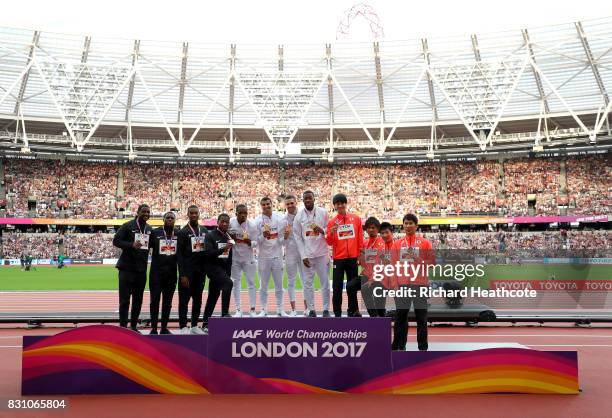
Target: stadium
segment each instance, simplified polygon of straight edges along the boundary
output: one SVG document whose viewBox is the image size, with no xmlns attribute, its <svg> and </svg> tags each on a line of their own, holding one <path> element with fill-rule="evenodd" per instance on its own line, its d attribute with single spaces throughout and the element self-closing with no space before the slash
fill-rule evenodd
<svg viewBox="0 0 612 418">
<path fill-rule="evenodd" d="M 183 401 L 166 395 L 173 393 L 239 393 L 235 398 L 253 402 L 255 416 L 312 416 L 314 413 L 361 416 L 367 411 L 394 416 L 415 401 L 429 417 L 453 412 L 455 403 L 468 415 L 487 407 L 498 416 L 604 416 L 612 318 L 612 17 L 492 33 L 391 40 L 265 44 L 125 39 L 0 26 L 0 365 L 7 377 L 0 382 L 0 399 L 49 399 L 45 395 L 69 401 L 68 413 L 97 416 L 112 402 L 106 415 L 143 414 L 146 407 L 156 407 L 160 415 L 196 413 L 199 407 L 219 416 L 245 415 L 229 398 L 195 396 Z M 181 273 L 174 273 L 168 329 L 173 336 L 150 337 L 152 301 L 149 282 L 139 300 L 143 309 L 130 328 L 144 335 L 142 338 L 114 325 L 122 324 L 122 259 L 129 250 L 117 243 L 123 226 L 133 220 L 132 241 L 153 227 L 163 232 L 168 212 L 176 219 L 176 228 L 190 229 L 195 238 L 219 231 L 222 213 L 238 220 L 241 204 L 254 224 L 273 218 L 263 204 L 266 199 L 293 234 L 297 224 L 287 222 L 291 200 L 306 215 L 308 190 L 327 220 L 342 215 L 338 207 L 344 195 L 367 241 L 368 218 L 386 222 L 397 243 L 405 237 L 407 213 L 417 216 L 418 234 L 432 244 L 437 259 L 448 263 L 471 261 L 485 272 L 480 278 L 429 277 L 429 352 L 479 354 L 480 350 L 541 350 L 543 357 L 531 370 L 494 362 L 461 377 L 461 371 L 443 379 L 430 374 L 431 387 L 416 379 L 386 389 L 380 382 L 392 377 L 347 373 L 365 384 L 330 384 L 355 366 L 347 358 L 369 355 L 365 343 L 388 350 L 391 328 L 364 325 L 365 335 L 357 331 L 361 317 L 375 316 L 364 294 L 342 319 L 305 319 L 322 304 L 329 317 L 330 293 L 346 294 L 350 304 L 350 283 L 336 283 L 337 243 L 325 246 L 326 273 L 313 271 L 309 288 L 301 262 L 297 272 L 289 270 L 289 250 L 284 246 L 280 257 L 280 281 L 259 278 L 269 250 L 255 246 L 253 278 L 243 269 L 227 277 L 232 288 L 230 315 L 247 316 L 248 305 L 261 316 L 274 316 L 260 297 L 262 288 L 275 293 L 279 315 L 291 312 L 300 318 L 244 318 L 258 325 L 246 333 L 222 323 L 243 323 L 243 318 L 211 320 L 208 338 L 257 338 L 266 321 L 344 321 L 334 332 L 358 333 L 345 342 L 290 341 L 291 328 L 277 328 L 279 340 L 241 341 L 242 358 L 289 351 L 302 344 L 316 356 L 337 358 L 339 374 L 290 380 L 290 362 L 268 377 L 260 366 L 233 369 L 223 384 L 200 380 L 192 370 L 183 369 L 197 352 L 182 336 Z M 116 345 L 118 354 L 96 360 L 43 345 L 49 341 Z M 355 19 L 366 19 L 374 34 L 383 25 L 370 5 L 358 4 L 348 11 L 337 32 L 346 33 Z M 225 362 L 218 346 L 207 342 L 207 369 L 234 364 Z M 575 360 L 575 377 L 556 376 L 556 360 L 569 368 L 570 360 L 553 358 L 555 350 Z M 422 354 L 412 326 L 401 353 Z M 380 397 L 382 393 L 446 393 L 439 400 L 420 397 Z M 401 302 L 388 299 L 385 318 L 398 324 Z M 210 273 L 199 291 L 205 302 L 218 288 Z M 182 362 L 165 364 L 168 346 L 185 355 Z M 142 358 L 147 375 L 117 359 Z M 227 316 L 224 295 L 213 316 Z M 330 393 L 368 393 L 349 397 L 353 404 Z M 509 294 L 537 292 L 536 298 L 506 297 Z M 404 361 L 389 353 L 389 370 Z M 494 380 L 517 372 L 513 384 Z M 89 375 L 81 374 L 83 364 L 96 364 Z M 331 329 L 299 329 L 306 336 Z M 292 393 L 290 402 L 271 394 Z M 165 393 L 161 396 L 125 396 L 126 394 Z M 408 319 L 419 322 L 416 307 Z M 445 292 L 470 296 L 442 297 Z M 60 367 L 66 367 L 67 378 L 61 378 Z M 578 356 L 580 357 L 580 388 L 578 388 Z"/>
</svg>

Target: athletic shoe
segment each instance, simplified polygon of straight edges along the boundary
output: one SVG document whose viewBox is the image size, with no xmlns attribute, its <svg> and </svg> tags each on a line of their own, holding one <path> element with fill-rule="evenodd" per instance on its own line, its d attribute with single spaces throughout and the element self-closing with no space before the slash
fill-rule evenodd
<svg viewBox="0 0 612 418">
<path fill-rule="evenodd" d="M 330 317 L 330 312 L 328 310 L 324 310 L 322 316 L 328 318 Z"/>
<path fill-rule="evenodd" d="M 256 316 L 261 317 L 266 317 L 267 315 L 267 311 L 265 310 L 263 310 Z"/>
<path fill-rule="evenodd" d="M 277 312 L 277 316 L 282 317 L 289 317 L 289 315 L 283 310 L 278 310 Z"/>
<path fill-rule="evenodd" d="M 347 317 L 360 317 L 358 318 L 362 317 L 361 313 L 358 311 L 352 312 L 348 312 L 347 310 Z"/>
<path fill-rule="evenodd" d="M 190 333 L 194 335 L 206 335 L 206 334 L 203 330 L 203 329 L 197 326 L 193 327 L 192 326 Z"/>
<path fill-rule="evenodd" d="M 287 315 L 290 317 L 295 317 L 297 316 L 297 312 L 294 310 L 293 310 Z"/>
<path fill-rule="evenodd" d="M 157 329 L 151 329 L 151 330 L 149 334 L 150 335 L 158 335 L 158 333 Z"/>
<path fill-rule="evenodd" d="M 180 329 L 179 333 L 182 335 L 186 335 L 190 334 L 190 330 L 189 327 L 184 327 Z"/>
<path fill-rule="evenodd" d="M 160 331 L 160 335 L 172 335 L 172 332 L 166 328 L 162 328 Z"/>
<path fill-rule="evenodd" d="M 223 318 L 230 318 L 233 316 L 228 313 L 220 316 Z"/>
<path fill-rule="evenodd" d="M 131 327 L 130 329 L 135 332 L 139 334 L 141 334 L 141 332 L 135 327 Z"/>
<path fill-rule="evenodd" d="M 253 309 L 251 309 L 249 313 L 249 316 L 252 317 L 256 317 L 258 316 L 255 310 Z"/>
<path fill-rule="evenodd" d="M 315 318 L 317 317 L 317 315 L 315 310 L 311 310 L 308 314 L 308 317 Z"/>
<path fill-rule="evenodd" d="M 208 326 L 206 326 L 201 329 L 202 333 L 202 335 L 208 335 L 209 333 Z"/>
<path fill-rule="evenodd" d="M 236 311 L 233 316 L 234 317 L 238 318 L 242 317 L 242 312 L 240 310 L 236 310 Z"/>
</svg>

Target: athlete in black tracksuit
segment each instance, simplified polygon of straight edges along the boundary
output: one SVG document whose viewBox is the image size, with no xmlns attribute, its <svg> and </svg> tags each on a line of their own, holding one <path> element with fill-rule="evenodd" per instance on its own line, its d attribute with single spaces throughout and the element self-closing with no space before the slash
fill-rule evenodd
<svg viewBox="0 0 612 418">
<path fill-rule="evenodd" d="M 207 274 L 209 278 L 209 290 L 203 317 L 203 328 L 207 327 L 209 319 L 213 313 L 220 294 L 222 298 L 221 311 L 221 316 L 229 316 L 229 309 L 231 292 L 233 285 L 231 277 L 232 253 L 232 246 L 234 242 L 228 234 L 228 230 L 230 218 L 227 214 L 221 214 L 218 218 L 218 228 L 209 232 L 206 239 L 206 247 L 205 254 Z"/>
<path fill-rule="evenodd" d="M 130 309 L 130 297 L 132 303 L 130 322 L 131 329 L 137 332 L 137 326 L 142 304 L 144 290 L 146 285 L 146 274 L 148 258 L 149 244 L 142 245 L 140 241 L 135 240 L 136 234 L 149 237 L 152 230 L 150 226 L 146 224 L 150 215 L 150 209 L 148 205 L 139 205 L 136 218 L 123 224 L 116 233 L 113 240 L 113 245 L 123 250 L 115 267 L 119 270 L 119 316 L 120 326 L 127 327 L 128 319 L 128 313 Z"/>
<path fill-rule="evenodd" d="M 169 212 L 164 215 L 164 226 L 154 229 L 151 234 L 150 245 L 153 251 L 149 279 L 150 298 L 151 334 L 157 334 L 157 327 L 158 321 L 160 300 L 163 294 L 161 321 L 161 334 L 172 334 L 167 328 L 172 305 L 172 301 L 177 285 L 177 258 L 176 254 L 177 244 L 177 234 L 178 230 L 174 228 L 175 220 L 175 213 Z"/>
<path fill-rule="evenodd" d="M 189 223 L 178 232 L 177 260 L 179 273 L 179 325 L 182 331 L 186 331 L 188 306 L 190 299 L 192 300 L 191 315 L 191 324 L 193 329 L 196 329 L 201 310 L 202 298 L 206 276 L 204 266 L 204 244 L 207 232 L 205 227 L 199 225 L 199 209 L 195 205 L 189 207 L 188 211 Z M 201 239 L 201 246 L 198 248 L 197 244 L 198 238 Z"/>
</svg>

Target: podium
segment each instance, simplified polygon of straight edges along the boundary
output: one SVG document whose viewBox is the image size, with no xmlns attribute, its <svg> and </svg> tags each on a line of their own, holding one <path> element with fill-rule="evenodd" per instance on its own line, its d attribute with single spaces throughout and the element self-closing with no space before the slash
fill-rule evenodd
<svg viewBox="0 0 612 418">
<path fill-rule="evenodd" d="M 451 352 L 437 345 L 436 351 L 390 351 L 391 326 L 389 318 L 212 318 L 209 327 L 209 335 L 141 335 L 119 327 L 102 325 L 79 328 L 51 336 L 23 336 L 22 395 L 118 394 L 306 394 L 329 393 L 427 394 L 446 393 L 534 393 L 575 394 L 579 392 L 578 381 L 577 353 L 573 351 L 540 351 L 514 346 L 477 349 L 475 345 L 454 346 Z"/>
</svg>

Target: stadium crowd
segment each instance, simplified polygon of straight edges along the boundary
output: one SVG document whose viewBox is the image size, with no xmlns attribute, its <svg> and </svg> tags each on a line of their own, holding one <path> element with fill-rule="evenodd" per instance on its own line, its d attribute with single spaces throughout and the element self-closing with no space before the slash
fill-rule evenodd
<svg viewBox="0 0 612 418">
<path fill-rule="evenodd" d="M 612 247 L 612 232 L 608 230 L 578 230 L 576 231 L 490 231 L 456 232 L 426 232 L 422 235 L 432 242 L 433 248 L 442 249 L 508 251 L 529 250 L 604 250 L 609 252 Z M 68 233 L 64 234 L 50 233 L 33 233 L 5 232 L 2 237 L 0 249 L 0 258 L 17 258 L 22 254 L 31 255 L 36 258 L 51 258 L 59 255 L 59 241 L 63 239 L 64 255 L 77 259 L 87 259 L 116 258 L 120 251 L 112 245 L 113 233 Z M 404 235 L 400 232 L 394 234 L 396 239 Z"/>
<path fill-rule="evenodd" d="M 431 163 L 386 165 L 359 164 L 262 166 L 258 165 L 229 166 L 225 165 L 114 164 L 106 163 L 20 159 L 5 159 L 3 165 L 7 206 L 5 215 L 13 217 L 60 217 L 57 200 L 66 197 L 68 202 L 65 217 L 84 218 L 119 218 L 118 208 L 131 215 L 139 202 L 149 202 L 155 217 L 172 208 L 185 213 L 189 204 L 198 204 L 204 217 L 211 217 L 223 210 L 230 211 L 238 203 L 246 203 L 252 214 L 259 214 L 258 198 L 269 195 L 275 202 L 282 202 L 281 196 L 309 189 L 314 191 L 320 204 L 331 212 L 331 196 L 335 193 L 344 193 L 351 197 L 350 208 L 362 216 L 375 215 L 382 218 L 397 218 L 408 212 L 420 214 L 498 214 L 499 210 L 511 216 L 562 214 L 558 205 L 567 200 L 568 214 L 585 215 L 606 215 L 612 213 L 611 158 L 608 154 L 597 156 L 571 157 L 566 160 L 567 195 L 562 185 L 561 160 L 549 158 L 508 160 L 502 163 L 494 161 L 447 162 L 445 183 L 440 164 Z M 118 185 L 119 167 L 123 167 L 123 185 Z M 531 208 L 527 200 L 530 194 L 535 195 L 535 203 Z M 28 208 L 28 200 L 36 200 L 35 208 Z"/>
<path fill-rule="evenodd" d="M 448 212 L 459 214 L 463 212 L 478 213 L 491 213 L 496 211 L 496 200 L 500 189 L 499 180 L 499 163 L 488 161 L 486 162 L 464 162 L 447 164 Z"/>
<path fill-rule="evenodd" d="M 567 164 L 567 184 L 569 197 L 570 212 L 577 215 L 589 215 L 594 213 L 609 214 L 612 203 L 612 157 L 608 154 L 598 156 L 580 157 L 568 159 Z"/>
<path fill-rule="evenodd" d="M 504 165 L 505 193 L 505 201 L 510 215 L 517 216 L 528 215 L 528 194 L 534 194 L 536 199 L 535 210 L 536 215 L 557 214 L 557 199 L 559 187 L 560 164 L 558 160 L 550 159 L 519 159 L 506 161 Z"/>
<path fill-rule="evenodd" d="M 179 204 L 181 211 L 186 212 L 189 205 L 196 204 L 200 209 L 203 217 L 213 216 L 221 211 L 227 187 L 227 171 L 224 166 L 201 165 L 180 165 L 175 168 L 178 188 L 175 199 Z"/>
</svg>

